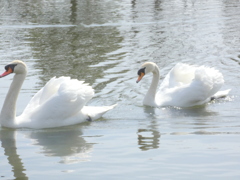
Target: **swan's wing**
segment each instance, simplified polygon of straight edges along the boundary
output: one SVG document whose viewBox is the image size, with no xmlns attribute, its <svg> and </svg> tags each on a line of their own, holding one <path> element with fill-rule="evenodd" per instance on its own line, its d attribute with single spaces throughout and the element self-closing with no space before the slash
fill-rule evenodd
<svg viewBox="0 0 240 180">
<path fill-rule="evenodd" d="M 224 79 L 222 73 L 217 70 L 216 69 L 203 66 L 202 66 L 198 68 L 197 68 L 195 72 L 195 77 L 193 82 L 191 83 L 194 83 L 194 81 L 199 82 L 199 84 L 202 84 L 203 93 L 204 93 L 206 98 L 211 97 L 216 93 L 217 93 L 224 83 Z"/>
<path fill-rule="evenodd" d="M 159 102 L 161 104 L 173 106 L 184 107 L 188 107 L 202 104 L 209 100 L 214 94 L 218 92 L 219 88 L 220 89 L 224 82 L 222 74 L 219 71 L 212 68 L 202 66 L 195 69 L 194 76 L 193 80 L 189 83 L 184 83 L 180 85 L 166 89 L 160 89 L 160 91 L 158 91 L 157 98 L 160 99 Z"/>
<path fill-rule="evenodd" d="M 66 119 L 74 115 L 80 111 L 83 107 L 94 95 L 94 91 L 92 87 L 82 81 L 75 80 L 68 78 L 63 77 L 57 78 L 53 81 L 57 80 L 59 82 L 55 84 L 53 82 L 49 81 L 46 87 L 40 90 L 39 94 L 33 97 L 30 103 L 24 112 L 32 121 L 43 120 L 41 121 L 48 120 L 58 120 Z M 51 86 L 53 89 L 52 91 Z M 35 107 L 31 106 L 34 105 Z"/>
<path fill-rule="evenodd" d="M 32 108 L 36 108 L 37 107 L 44 102 L 49 98 L 55 94 L 56 94 L 58 90 L 61 83 L 67 80 L 70 80 L 70 77 L 58 77 L 60 78 L 53 77 L 46 83 L 44 87 L 43 87 L 32 97 L 24 111 L 31 111 Z"/>
<path fill-rule="evenodd" d="M 180 86 L 185 85 L 183 84 L 188 84 L 194 79 L 196 67 L 187 64 L 181 63 L 177 63 L 168 73 L 165 77 L 161 84 L 159 88 L 160 90 L 160 91 L 164 89 L 174 88 Z"/>
</svg>

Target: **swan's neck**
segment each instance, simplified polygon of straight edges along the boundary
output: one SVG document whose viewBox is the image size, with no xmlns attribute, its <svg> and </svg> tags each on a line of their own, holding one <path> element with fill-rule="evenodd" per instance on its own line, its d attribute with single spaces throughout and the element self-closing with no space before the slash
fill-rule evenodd
<svg viewBox="0 0 240 180">
<path fill-rule="evenodd" d="M 0 117 L 0 121 L 2 126 L 10 127 L 14 127 L 16 124 L 15 120 L 16 118 L 16 103 L 21 87 L 26 76 L 26 72 L 25 74 L 15 74 L 15 75 L 12 82 L 6 97 L 3 105 Z"/>
<path fill-rule="evenodd" d="M 160 74 L 159 69 L 156 65 L 153 71 L 152 70 L 153 76 L 152 81 L 149 89 L 148 90 L 148 91 L 144 99 L 143 103 L 146 105 L 153 106 L 157 106 L 155 98 L 156 98 L 156 94 L 159 81 L 160 77 Z"/>
</svg>

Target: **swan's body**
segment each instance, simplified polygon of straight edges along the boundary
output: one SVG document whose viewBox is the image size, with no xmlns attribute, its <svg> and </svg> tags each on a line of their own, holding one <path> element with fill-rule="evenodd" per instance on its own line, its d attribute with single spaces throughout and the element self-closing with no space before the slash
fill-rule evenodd
<svg viewBox="0 0 240 180">
<path fill-rule="evenodd" d="M 15 73 L 14 77 L 2 108 L 0 119 L 1 125 L 6 127 L 13 128 L 20 128 L 24 127 L 29 128 L 50 128 L 55 127 L 66 126 L 76 124 L 89 120 L 94 120 L 99 118 L 106 112 L 114 107 L 114 106 L 93 107 L 89 106 L 85 106 L 88 101 L 93 97 L 94 91 L 91 86 L 87 85 L 83 81 L 79 81 L 75 79 L 70 79 L 70 77 L 65 77 L 53 78 L 40 90 L 36 93 L 20 116 L 16 117 L 16 104 L 17 98 L 21 88 L 22 84 L 25 79 L 27 73 L 27 69 L 25 64 L 21 61 L 15 60 L 5 67 L 6 71 L 0 77 L 3 77 L 11 73 Z"/>
<path fill-rule="evenodd" d="M 164 79 L 157 92 L 160 75 L 158 66 L 152 62 L 145 62 L 142 66 L 138 73 L 139 77 L 137 81 L 138 83 L 145 74 L 152 72 L 153 76 L 152 82 L 148 91 L 143 101 L 143 104 L 146 105 L 155 107 L 164 106 L 189 107 L 195 106 L 202 105 L 210 101 L 211 99 L 226 96 L 230 90 L 223 91 L 219 91 L 224 82 L 223 76 L 219 71 L 212 68 L 207 67 L 203 66 L 197 67 L 181 63 L 176 64 L 169 72 Z"/>
</svg>

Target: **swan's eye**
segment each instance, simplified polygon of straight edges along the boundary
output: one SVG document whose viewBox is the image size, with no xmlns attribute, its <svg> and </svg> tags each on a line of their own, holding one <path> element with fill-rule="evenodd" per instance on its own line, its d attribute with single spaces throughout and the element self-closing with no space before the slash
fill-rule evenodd
<svg viewBox="0 0 240 180">
<path fill-rule="evenodd" d="M 8 71 L 9 67 L 9 65 L 6 65 L 5 68 L 6 71 Z"/>
<path fill-rule="evenodd" d="M 13 72 L 16 65 L 17 67 L 17 64 L 10 64 L 5 66 L 5 70 L 8 71 L 10 67 L 11 68 Z"/>
<path fill-rule="evenodd" d="M 145 71 L 146 67 L 139 69 L 138 74 L 140 77 L 141 73 L 143 73 L 145 74 Z"/>
</svg>

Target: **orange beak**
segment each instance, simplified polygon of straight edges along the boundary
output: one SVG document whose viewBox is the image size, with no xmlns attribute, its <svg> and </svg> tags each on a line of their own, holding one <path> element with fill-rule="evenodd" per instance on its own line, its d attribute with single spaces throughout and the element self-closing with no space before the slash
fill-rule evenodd
<svg viewBox="0 0 240 180">
<path fill-rule="evenodd" d="M 145 74 L 146 73 L 141 72 L 139 76 L 138 77 L 137 81 L 135 82 L 137 83 L 142 79 Z"/>
<path fill-rule="evenodd" d="M 0 74 L 0 78 L 1 78 L 8 75 L 13 72 L 12 68 L 9 67 L 1 76 Z"/>
</svg>

